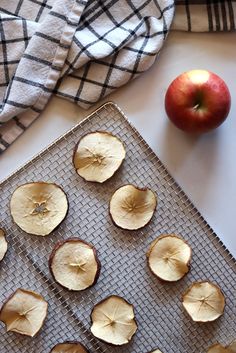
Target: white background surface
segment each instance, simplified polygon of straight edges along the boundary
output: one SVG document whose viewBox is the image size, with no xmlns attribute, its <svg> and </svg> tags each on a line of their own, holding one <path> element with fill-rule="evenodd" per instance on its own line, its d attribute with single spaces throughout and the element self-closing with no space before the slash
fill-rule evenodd
<svg viewBox="0 0 236 353">
<path fill-rule="evenodd" d="M 226 34 L 203 34 L 181 33 L 174 32 L 170 34 L 166 43 L 155 65 L 145 74 L 110 96 L 106 100 L 111 100 L 117 103 L 126 114 L 129 119 L 149 144 L 193 202 L 232 253 L 236 258 L 236 209 L 235 205 L 236 197 L 236 80 L 236 33 Z M 202 68 L 210 70 L 221 76 L 228 84 L 232 97 L 232 106 L 230 116 L 220 128 L 211 133 L 197 137 L 187 135 L 178 130 L 167 120 L 163 103 L 166 90 L 171 81 L 182 72 L 197 68 Z M 53 97 L 42 115 L 21 138 L 16 141 L 0 158 L 0 179 L 3 179 L 63 133 L 82 119 L 95 108 L 85 111 L 70 102 Z"/>
</svg>

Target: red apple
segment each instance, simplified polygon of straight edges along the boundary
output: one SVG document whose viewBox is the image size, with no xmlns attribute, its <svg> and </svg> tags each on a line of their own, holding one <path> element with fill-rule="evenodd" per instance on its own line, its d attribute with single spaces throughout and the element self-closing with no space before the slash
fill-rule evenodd
<svg viewBox="0 0 236 353">
<path fill-rule="evenodd" d="M 231 100 L 229 89 L 223 80 L 215 74 L 206 70 L 191 70 L 180 75 L 171 83 L 166 93 L 165 100 L 165 106 L 166 112 L 169 118 L 178 128 L 190 133 L 202 133 L 207 132 L 219 126 L 226 118 L 230 110 Z"/>
</svg>

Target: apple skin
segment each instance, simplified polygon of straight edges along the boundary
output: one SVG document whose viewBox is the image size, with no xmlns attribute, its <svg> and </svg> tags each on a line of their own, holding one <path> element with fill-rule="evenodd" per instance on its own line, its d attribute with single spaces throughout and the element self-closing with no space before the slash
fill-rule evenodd
<svg viewBox="0 0 236 353">
<path fill-rule="evenodd" d="M 213 73 L 206 70 L 190 70 L 192 71 L 185 72 L 178 76 L 169 86 L 165 98 L 165 106 L 166 112 L 170 120 L 180 129 L 189 133 L 204 133 L 216 128 L 226 119 L 230 110 L 231 102 L 231 98 L 229 90 L 225 82 L 220 77 Z"/>
</svg>

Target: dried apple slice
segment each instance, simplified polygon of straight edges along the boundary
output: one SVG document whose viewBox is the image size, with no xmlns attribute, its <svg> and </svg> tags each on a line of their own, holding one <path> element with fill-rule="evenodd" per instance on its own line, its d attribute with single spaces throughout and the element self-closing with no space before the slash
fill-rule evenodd
<svg viewBox="0 0 236 353">
<path fill-rule="evenodd" d="M 213 321 L 220 317 L 223 314 L 225 305 L 225 299 L 223 294 L 220 288 L 216 285 L 210 282 L 196 282 L 191 285 L 183 295 L 183 305 L 188 314 L 189 314 L 193 321 L 198 322 L 208 322 Z"/>
<path fill-rule="evenodd" d="M 159 349 L 155 349 L 157 350 L 150 352 L 153 353 L 162 353 Z"/>
<path fill-rule="evenodd" d="M 88 351 L 81 343 L 77 342 L 66 342 L 58 344 L 51 350 L 51 352 L 49 353 L 89 353 Z"/>
<path fill-rule="evenodd" d="M 232 353 L 236 353 L 236 340 L 234 340 L 228 347 L 232 352 Z"/>
<path fill-rule="evenodd" d="M 211 346 L 207 351 L 207 353 L 229 353 L 229 350 L 228 352 L 227 348 L 224 347 L 220 344 L 215 344 Z"/>
<path fill-rule="evenodd" d="M 156 196 L 152 190 L 148 189 L 140 189 L 133 185 L 129 184 L 130 185 L 125 185 L 116 190 L 112 197 L 110 201 L 110 214 L 115 224 L 119 227 L 123 229 L 132 230 L 136 230 L 141 228 L 148 224 L 152 217 L 156 208 L 157 204 L 157 200 Z"/>
<path fill-rule="evenodd" d="M 8 248 L 8 246 L 7 242 L 5 238 L 5 234 L 4 230 L 0 228 L 0 262 L 4 258 Z"/>
<path fill-rule="evenodd" d="M 15 293 L 11 296 L 9 298 L 3 306 L 2 306 L 0 314 L 0 321 L 4 322 L 6 326 L 7 332 L 12 331 L 20 334 L 29 336 L 34 337 L 42 327 L 45 320 L 47 314 L 48 304 L 41 295 L 29 290 L 21 289 L 17 289 Z"/>
<path fill-rule="evenodd" d="M 68 203 L 66 195 L 62 189 L 56 184 L 44 182 L 33 182 L 19 186 L 14 192 L 11 198 L 10 205 L 10 210 L 14 221 L 21 229 L 30 234 L 42 236 L 45 236 L 51 233 L 64 219 L 68 210 Z"/>
<path fill-rule="evenodd" d="M 215 344 L 208 348 L 207 353 L 236 353 L 236 340 L 229 345 L 225 347 L 218 343 Z"/>
<path fill-rule="evenodd" d="M 100 263 L 97 256 L 95 248 L 91 245 L 77 238 L 71 238 L 57 244 L 51 254 L 49 261 L 49 267 L 54 278 L 56 282 L 63 286 L 64 288 L 75 291 L 80 291 L 90 287 L 96 283 L 99 276 L 100 270 Z"/>
<path fill-rule="evenodd" d="M 76 146 L 73 158 L 73 162 L 77 173 L 83 178 L 87 181 L 97 182 L 102 183 L 111 178 L 121 165 L 124 159 L 126 154 L 124 146 L 120 139 L 108 132 L 101 132 L 97 131 L 88 134 L 82 137 Z"/>
<path fill-rule="evenodd" d="M 177 281 L 181 279 L 189 270 L 189 265 L 191 257 L 191 249 L 187 242 L 181 238 L 173 234 L 159 236 L 159 237 L 153 241 L 147 254 L 148 264 L 153 274 L 163 281 Z"/>
<path fill-rule="evenodd" d="M 112 295 L 94 306 L 91 316 L 92 322 L 91 331 L 94 336 L 107 343 L 114 345 L 122 345 L 127 344 L 135 333 L 137 329 L 137 325 L 135 321 L 134 314 L 134 310 L 133 306 L 124 299 L 116 295 Z"/>
</svg>

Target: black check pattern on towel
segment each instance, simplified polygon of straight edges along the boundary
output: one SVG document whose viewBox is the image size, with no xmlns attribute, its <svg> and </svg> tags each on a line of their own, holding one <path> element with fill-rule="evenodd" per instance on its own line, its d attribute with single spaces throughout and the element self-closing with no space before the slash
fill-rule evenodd
<svg viewBox="0 0 236 353">
<path fill-rule="evenodd" d="M 188 31 L 205 32 L 228 31 L 234 31 L 236 28 L 236 1 L 234 0 L 176 0 L 176 15 L 174 19 L 173 25 L 173 29 Z"/>
<path fill-rule="evenodd" d="M 190 0 L 83 0 L 1 0 L 0 5 L 0 153 L 10 146 L 13 141 L 35 120 L 43 109 L 53 93 L 59 96 L 75 102 L 81 106 L 87 108 L 116 89 L 143 73 L 152 65 L 164 42 L 171 25 L 176 4 L 176 13 L 172 26 L 172 30 L 199 31 L 229 31 L 235 29 L 236 1 Z"/>
</svg>

